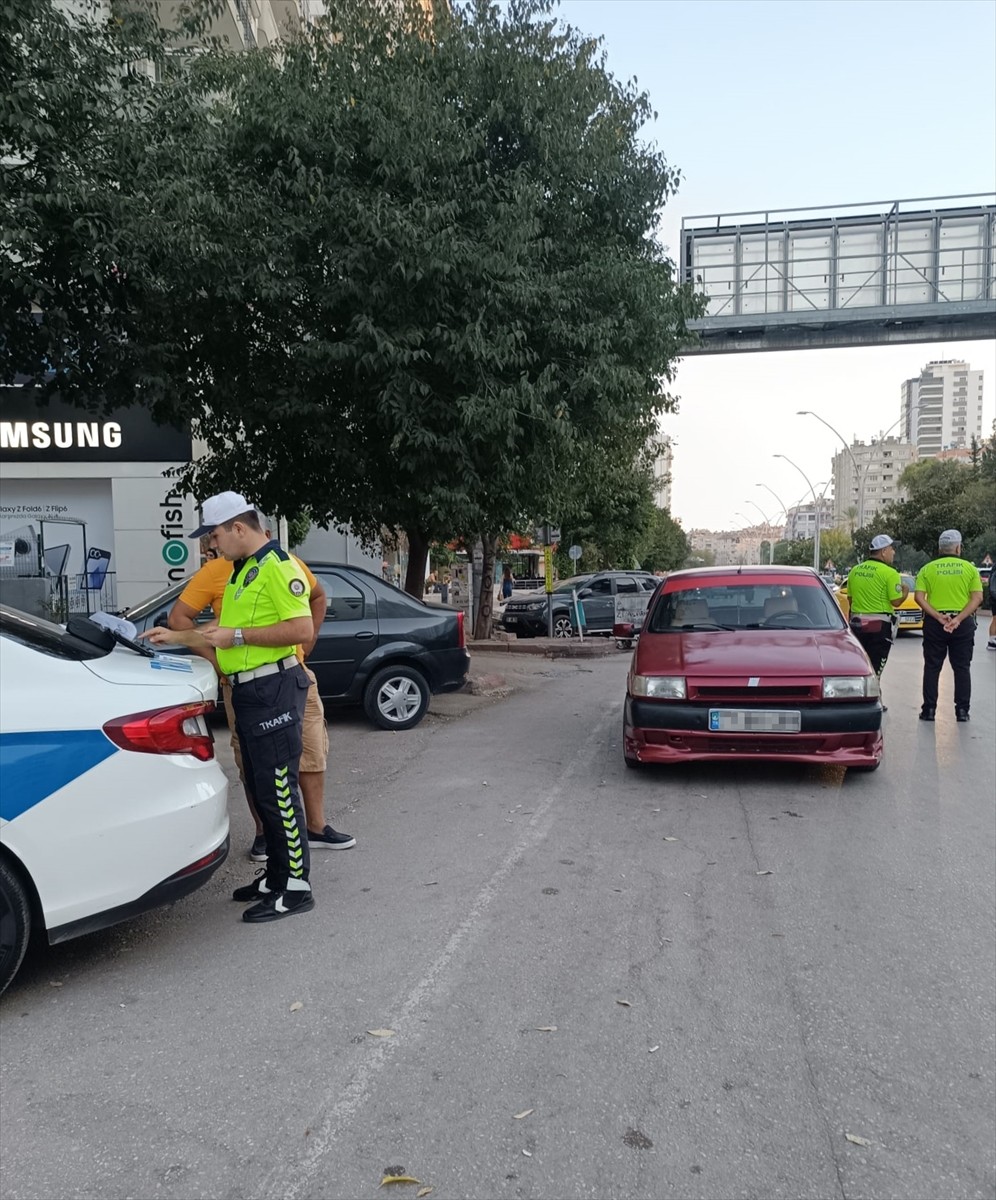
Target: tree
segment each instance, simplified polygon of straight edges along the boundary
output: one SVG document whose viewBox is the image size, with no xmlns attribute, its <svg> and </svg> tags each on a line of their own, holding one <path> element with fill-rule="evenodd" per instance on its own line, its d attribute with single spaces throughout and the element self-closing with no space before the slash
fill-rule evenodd
<svg viewBox="0 0 996 1200">
<path fill-rule="evenodd" d="M 874 531 L 860 531 L 870 537 L 872 532 L 887 532 L 895 539 L 926 554 L 936 554 L 938 536 L 944 529 L 957 528 L 962 533 L 966 548 L 976 540 L 996 542 L 996 477 L 988 475 L 992 438 L 981 449 L 977 466 L 967 466 L 952 460 L 925 459 L 911 464 L 904 472 L 899 483 L 909 494 L 908 500 L 893 503 L 878 515 Z"/>
<path fill-rule="evenodd" d="M 668 571 L 681 567 L 688 560 L 690 547 L 688 538 L 681 526 L 667 511 L 655 508 L 641 555 L 641 564 L 644 569 L 652 571 Z"/>
<path fill-rule="evenodd" d="M 277 54 L 205 52 L 143 99 L 141 118 L 125 121 L 120 135 L 132 153 L 115 202 L 114 261 L 124 283 L 116 358 L 83 373 L 68 366 L 60 386 L 86 405 L 143 402 L 160 421 L 188 422 L 213 450 L 184 474 L 183 484 L 196 494 L 239 486 L 270 513 L 309 509 L 320 523 L 347 522 L 363 536 L 402 527 L 410 545 L 408 589 L 420 591 L 429 544 L 459 537 L 484 541 L 483 626 L 487 625 L 495 542 L 502 532 L 566 508 L 588 463 L 634 461 L 672 401 L 665 388 L 698 301 L 675 283 L 673 266 L 654 237 L 661 208 L 680 178 L 659 153 L 638 140 L 652 109 L 646 96 L 610 76 L 598 45 L 551 18 L 548 3 L 438 7 L 431 29 L 417 0 L 390 6 L 345 0 L 329 6 L 329 17 Z"/>
</svg>

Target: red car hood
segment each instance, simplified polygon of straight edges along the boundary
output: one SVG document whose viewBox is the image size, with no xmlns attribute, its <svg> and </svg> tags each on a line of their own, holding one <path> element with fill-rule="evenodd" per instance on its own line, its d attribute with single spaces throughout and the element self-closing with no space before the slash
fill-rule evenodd
<svg viewBox="0 0 996 1200">
<path fill-rule="evenodd" d="M 705 631 L 681 633 L 641 634 L 635 653 L 634 671 L 644 675 L 681 675 L 691 678 L 753 676 L 785 678 L 833 675 L 861 675 L 870 673 L 870 665 L 863 650 L 848 630 L 765 630 Z"/>
</svg>

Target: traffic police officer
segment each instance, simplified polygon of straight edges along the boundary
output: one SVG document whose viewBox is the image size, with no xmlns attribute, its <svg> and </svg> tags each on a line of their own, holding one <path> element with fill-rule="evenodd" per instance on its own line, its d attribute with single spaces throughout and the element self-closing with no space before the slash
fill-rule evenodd
<svg viewBox="0 0 996 1200">
<path fill-rule="evenodd" d="M 296 654 L 296 647 L 313 636 L 308 585 L 297 563 L 263 532 L 256 509 L 239 493 L 225 492 L 207 499 L 202 506 L 203 523 L 190 537 L 210 536 L 211 545 L 234 566 L 222 600 L 219 624 L 195 630 L 154 628 L 145 634 L 156 644 L 209 644 L 216 652 L 219 669 L 228 676 L 243 758 L 265 833 L 268 855 L 266 870 L 251 884 L 234 890 L 233 899 L 256 902 L 242 914 L 247 923 L 267 922 L 314 908 L 309 878 L 309 849 L 298 779 L 302 743 L 301 726 L 310 681 Z"/>
<path fill-rule="evenodd" d="M 900 606 L 909 594 L 909 589 L 892 565 L 896 553 L 893 541 L 887 534 L 878 534 L 871 540 L 869 557 L 850 570 L 845 588 L 850 604 L 850 624 L 852 631 L 867 653 L 876 674 L 880 677 L 893 644 L 896 629 L 893 608 Z"/>
<path fill-rule="evenodd" d="M 970 666 L 973 655 L 976 623 L 974 614 L 982 602 L 982 585 L 978 568 L 960 557 L 962 537 L 959 531 L 951 529 L 940 534 L 937 557 L 920 569 L 915 582 L 915 598 L 924 615 L 923 642 L 923 668 L 921 720 L 934 722 L 938 696 L 938 678 L 945 659 L 949 658 L 954 676 L 954 698 L 956 721 L 968 722 L 971 697 L 971 677 Z"/>
</svg>

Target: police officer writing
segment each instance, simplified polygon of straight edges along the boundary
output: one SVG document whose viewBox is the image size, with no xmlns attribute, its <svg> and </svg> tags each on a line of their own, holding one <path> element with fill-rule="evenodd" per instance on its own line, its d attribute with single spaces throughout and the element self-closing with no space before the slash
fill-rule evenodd
<svg viewBox="0 0 996 1200">
<path fill-rule="evenodd" d="M 871 539 L 869 557 L 850 570 L 845 588 L 850 604 L 850 624 L 852 631 L 867 653 L 876 674 L 880 677 L 893 644 L 894 626 L 893 608 L 898 607 L 908 597 L 909 589 L 892 565 L 896 553 L 893 541 L 888 535 L 880 534 Z"/>
<path fill-rule="evenodd" d="M 915 583 L 915 600 L 924 613 L 922 703 L 920 720 L 934 721 L 938 697 L 939 673 L 947 657 L 950 661 L 954 677 L 954 701 L 956 721 L 968 722 L 971 699 L 971 661 L 973 656 L 976 624 L 974 614 L 982 602 L 982 585 L 978 568 L 960 557 L 962 539 L 959 530 L 945 530 L 939 537 L 938 556 L 919 570 Z"/>
<path fill-rule="evenodd" d="M 207 499 L 202 506 L 203 524 L 190 537 L 210 536 L 210 545 L 234 565 L 222 599 L 219 624 L 179 630 L 156 627 L 144 633 L 153 643 L 213 647 L 220 671 L 228 677 L 243 761 L 264 830 L 268 854 L 266 869 L 250 884 L 233 891 L 235 901 L 256 901 L 242 916 L 249 923 L 267 922 L 314 908 L 309 876 L 309 850 L 298 778 L 302 744 L 301 726 L 310 681 L 294 650 L 311 639 L 313 630 L 308 585 L 298 564 L 264 533 L 257 513 L 241 494 L 226 492 Z"/>
</svg>

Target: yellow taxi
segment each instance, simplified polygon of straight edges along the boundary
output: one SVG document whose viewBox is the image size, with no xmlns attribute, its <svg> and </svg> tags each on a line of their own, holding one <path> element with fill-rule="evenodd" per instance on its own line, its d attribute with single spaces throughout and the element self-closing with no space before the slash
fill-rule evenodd
<svg viewBox="0 0 996 1200">
<path fill-rule="evenodd" d="M 896 608 L 899 620 L 899 632 L 923 630 L 923 613 L 914 600 L 915 582 L 915 577 L 902 572 L 901 576 L 902 582 L 909 588 L 909 593 L 901 605 Z M 849 618 L 849 598 L 844 589 L 846 581 L 835 590 L 835 596 L 845 618 Z"/>
</svg>

